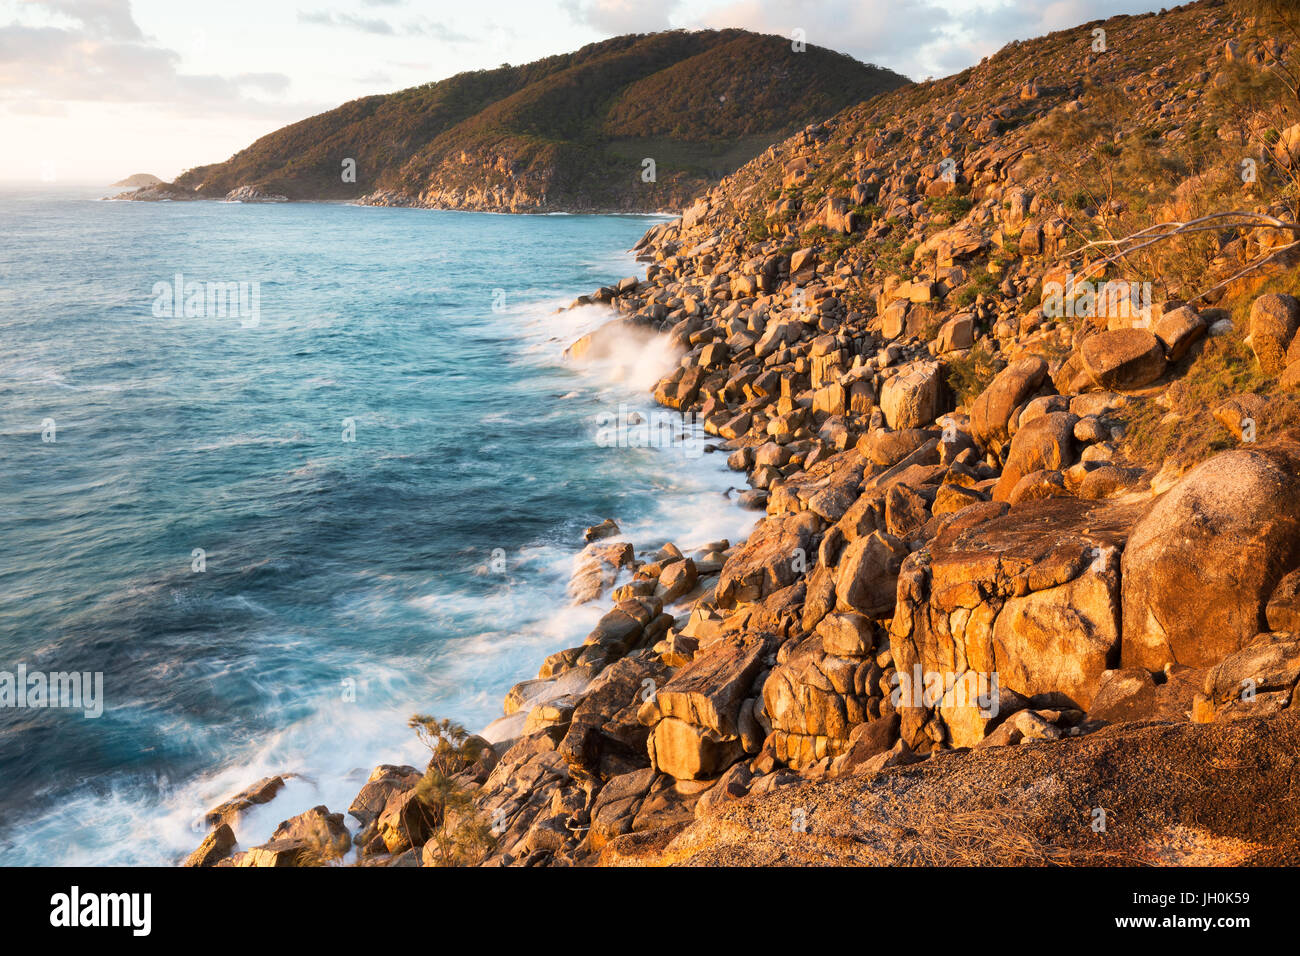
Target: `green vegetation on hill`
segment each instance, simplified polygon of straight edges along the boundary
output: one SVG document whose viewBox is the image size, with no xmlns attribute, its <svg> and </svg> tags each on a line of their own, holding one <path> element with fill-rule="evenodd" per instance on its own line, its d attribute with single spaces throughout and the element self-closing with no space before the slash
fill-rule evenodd
<svg viewBox="0 0 1300 956">
<path fill-rule="evenodd" d="M 678 206 L 789 133 L 909 81 L 900 75 L 815 46 L 794 53 L 788 40 L 735 30 L 624 35 L 526 65 L 471 72 L 395 93 L 362 98 L 266 135 L 225 162 L 188 170 L 176 185 L 215 198 L 243 185 L 295 199 L 353 199 L 474 208 L 530 210 L 567 209 L 660 209 Z M 655 159 L 655 182 L 643 182 L 642 162 Z M 355 159 L 355 182 L 344 181 L 343 163 Z"/>
</svg>

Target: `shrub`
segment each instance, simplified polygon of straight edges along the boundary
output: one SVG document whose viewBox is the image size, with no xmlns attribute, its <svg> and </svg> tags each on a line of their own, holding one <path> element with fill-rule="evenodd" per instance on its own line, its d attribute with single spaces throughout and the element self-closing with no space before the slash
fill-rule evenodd
<svg viewBox="0 0 1300 956">
<path fill-rule="evenodd" d="M 496 840 L 489 825 L 481 818 L 474 804 L 474 788 L 466 779 L 466 772 L 479 761 L 484 752 L 485 742 L 479 737 L 470 735 L 463 726 L 446 719 L 440 720 L 427 715 L 414 715 L 408 722 L 432 754 L 424 776 L 416 787 L 416 797 L 430 812 L 437 823 L 425 848 L 433 847 L 431 855 L 437 864 L 443 866 L 465 866 L 478 864 L 495 848 Z"/>
<path fill-rule="evenodd" d="M 996 373 L 993 363 L 993 353 L 987 344 L 987 340 L 980 340 L 963 355 L 950 357 L 947 364 L 947 381 L 960 406 L 969 408 L 977 396 L 987 388 Z"/>
</svg>

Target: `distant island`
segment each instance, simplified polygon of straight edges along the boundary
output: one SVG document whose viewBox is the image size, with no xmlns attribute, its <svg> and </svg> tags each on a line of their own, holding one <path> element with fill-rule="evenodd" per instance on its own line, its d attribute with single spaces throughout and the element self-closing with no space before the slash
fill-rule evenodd
<svg viewBox="0 0 1300 956">
<path fill-rule="evenodd" d="M 731 29 L 621 36 L 524 65 L 468 72 L 396 93 L 364 97 L 266 135 L 225 162 L 189 169 L 170 184 L 153 181 L 123 199 L 349 200 L 369 204 L 511 212 L 676 212 L 717 182 L 792 133 L 856 104 L 911 83 L 906 77 L 826 49 L 783 38 Z"/>
<path fill-rule="evenodd" d="M 147 173 L 136 173 L 110 185 L 117 187 L 136 188 L 141 188 L 155 186 L 163 183 L 164 181 L 158 177 Z"/>
</svg>

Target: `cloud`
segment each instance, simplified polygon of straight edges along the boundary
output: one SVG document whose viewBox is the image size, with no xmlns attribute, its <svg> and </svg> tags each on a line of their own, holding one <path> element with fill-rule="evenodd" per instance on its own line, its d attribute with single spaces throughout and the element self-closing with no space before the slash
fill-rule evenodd
<svg viewBox="0 0 1300 956">
<path fill-rule="evenodd" d="M 238 74 L 232 78 L 233 82 L 241 88 L 256 87 L 269 94 L 282 94 L 288 89 L 290 81 L 287 75 L 280 73 L 248 73 Z"/>
<path fill-rule="evenodd" d="M 804 29 L 807 42 L 849 54 L 862 61 L 889 67 L 917 79 L 930 75 L 941 76 L 960 71 L 1016 39 L 1027 39 L 1123 13 L 1140 13 L 1160 8 L 1159 0 L 732 0 L 702 15 L 688 18 L 682 25 L 693 27 L 741 27 L 759 32 L 789 36 L 794 28 Z M 609 0 L 621 7 L 623 0 Z"/>
<path fill-rule="evenodd" d="M 1089 22 L 1106 19 L 1117 15 L 1144 13 L 1159 9 L 1161 4 L 1152 0 L 1002 0 L 994 3 L 982 3 L 956 13 L 954 27 L 943 43 L 921 52 L 938 76 L 959 71 L 996 52 L 1013 40 L 1030 40 L 1056 31 L 1073 28 Z"/>
<path fill-rule="evenodd" d="M 361 32 L 380 35 L 395 35 L 395 28 L 383 19 L 359 17 L 351 14 L 325 11 L 300 11 L 298 15 L 299 21 L 307 24 L 338 27 L 356 30 Z"/>
<path fill-rule="evenodd" d="M 28 6 L 44 8 L 50 12 L 81 24 L 87 34 L 104 39 L 139 41 L 145 38 L 132 17 L 129 0 L 22 0 Z"/>
<path fill-rule="evenodd" d="M 405 34 L 412 34 L 430 37 L 446 43 L 470 43 L 477 42 L 474 38 L 462 33 L 455 31 L 441 22 L 425 18 L 409 21 L 401 28 Z"/>
<path fill-rule="evenodd" d="M 587 26 L 599 32 L 611 35 L 652 32 L 671 29 L 671 14 L 680 4 L 680 0 L 664 0 L 658 3 L 647 0 L 561 0 L 561 5 L 569 14 L 575 23 Z"/>
<path fill-rule="evenodd" d="M 289 76 L 275 71 L 229 75 L 181 73 L 179 53 L 151 43 L 132 19 L 128 0 L 25 0 L 24 7 L 52 15 L 67 24 L 33 26 L 17 22 L 0 27 L 0 102 L 12 113 L 56 115 L 62 103 L 81 102 L 153 104 L 174 110 L 214 112 L 232 115 L 276 117 L 301 114 L 304 104 L 270 103 L 254 98 L 250 93 L 281 95 L 289 89 Z"/>
<path fill-rule="evenodd" d="M 9 104 L 9 110 L 11 114 L 36 117 L 63 117 L 68 115 L 67 105 L 63 102 L 56 101 L 18 100 Z"/>
<path fill-rule="evenodd" d="M 1053 0 L 1045 3 L 1040 0 L 1001 0 L 1000 3 L 980 6 L 963 13 L 958 19 L 964 32 L 977 44 L 992 45 L 994 51 L 1014 39 L 1026 40 L 1052 32 L 1119 15 L 1148 12 L 1159 8 L 1159 4 L 1144 0 Z"/>
<path fill-rule="evenodd" d="M 942 39 L 954 20 L 945 5 L 927 0 L 822 0 L 818 2 L 796 2 L 792 0 L 735 0 L 700 17 L 694 25 L 716 27 L 741 27 L 758 32 L 788 36 L 796 29 L 803 29 L 807 43 L 846 53 L 864 62 L 876 63 L 912 75 L 923 74 L 925 65 L 917 56 L 925 47 Z"/>
<path fill-rule="evenodd" d="M 360 17 L 353 14 L 320 10 L 316 11 L 298 11 L 299 22 L 312 25 L 349 29 L 373 35 L 388 36 L 429 36 L 448 43 L 470 43 L 473 39 L 451 29 L 441 22 L 425 18 L 410 20 L 399 26 L 379 18 Z M 375 0 L 376 3 L 386 3 L 388 0 Z"/>
</svg>

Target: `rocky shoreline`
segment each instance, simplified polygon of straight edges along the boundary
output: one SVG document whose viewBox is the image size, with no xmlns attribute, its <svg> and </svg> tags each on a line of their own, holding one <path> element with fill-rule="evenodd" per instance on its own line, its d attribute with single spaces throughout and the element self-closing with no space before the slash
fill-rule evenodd
<svg viewBox="0 0 1300 956">
<path fill-rule="evenodd" d="M 193 190 L 184 189 L 173 184 L 160 182 L 124 192 L 108 198 L 121 201 L 159 202 L 166 201 L 205 201 L 261 203 L 279 203 L 292 201 L 283 195 L 268 193 L 256 187 L 250 186 L 242 186 L 230 191 L 220 198 L 201 194 Z"/>
<path fill-rule="evenodd" d="M 572 599 L 614 602 L 582 645 L 557 652 L 510 694 L 493 742 L 424 723 L 434 756 L 428 769 L 379 766 L 352 806 L 361 863 L 378 865 L 953 864 L 1222 864 L 1300 862 L 1300 694 L 1300 258 L 1284 173 L 1300 161 L 1300 125 L 1255 146 L 1274 152 L 1274 179 L 1232 180 L 1240 143 L 1217 140 L 1229 182 L 1148 161 L 1151 149 L 1185 150 L 1237 77 L 1294 53 L 1214 0 L 1103 23 L 1108 50 L 1094 49 L 1095 24 L 1009 47 L 970 71 L 856 107 L 769 150 L 638 243 L 646 272 L 577 300 L 608 305 L 619 316 L 575 351 L 629 328 L 668 336 L 684 357 L 653 391 L 658 404 L 696 419 L 749 485 L 742 502 L 765 513 L 748 540 L 645 554 L 594 525 L 575 576 Z M 339 858 L 346 848 L 342 817 L 321 807 L 284 822 L 272 842 L 231 857 L 232 834 L 214 829 L 191 865 L 299 865 Z M 1094 203 L 1056 147 L 1071 136 L 1087 162 L 1130 162 L 1128 189 Z M 1180 228 L 1218 202 L 1211 246 L 1182 245 Z"/>
<path fill-rule="evenodd" d="M 658 206 L 649 207 L 630 197 L 620 206 L 575 203 L 571 201 L 552 203 L 544 196 L 536 196 L 512 186 L 478 191 L 447 189 L 427 192 L 417 196 L 390 190 L 382 190 L 367 194 L 354 202 L 358 205 L 528 215 L 567 214 L 576 215 L 678 215 L 679 208 Z"/>
<path fill-rule="evenodd" d="M 158 202 L 171 201 L 196 202 L 288 203 L 343 202 L 353 205 L 525 215 L 571 214 L 576 215 L 678 215 L 677 208 L 646 208 L 634 203 L 618 208 L 603 206 L 582 206 L 569 203 L 553 205 L 545 201 L 497 193 L 478 196 L 454 191 L 416 197 L 393 191 L 378 191 L 353 200 L 315 198 L 295 199 L 265 191 L 253 186 L 241 186 L 220 197 L 206 195 L 171 184 L 162 182 L 125 191 L 107 198 L 118 201 Z"/>
</svg>

